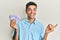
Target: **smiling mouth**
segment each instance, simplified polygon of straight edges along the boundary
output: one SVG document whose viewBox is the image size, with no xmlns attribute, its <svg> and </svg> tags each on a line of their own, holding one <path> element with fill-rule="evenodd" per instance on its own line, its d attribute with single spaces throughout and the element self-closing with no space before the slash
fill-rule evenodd
<svg viewBox="0 0 60 40">
<path fill-rule="evenodd" d="M 34 16 L 34 14 L 31 14 L 31 16 Z"/>
</svg>

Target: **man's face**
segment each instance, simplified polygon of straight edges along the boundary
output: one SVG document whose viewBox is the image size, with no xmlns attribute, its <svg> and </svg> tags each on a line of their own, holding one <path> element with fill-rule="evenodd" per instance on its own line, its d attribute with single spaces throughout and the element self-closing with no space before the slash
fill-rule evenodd
<svg viewBox="0 0 60 40">
<path fill-rule="evenodd" d="M 28 18 L 32 18 L 30 19 L 35 18 L 36 12 L 37 7 L 34 5 L 29 5 L 26 11 Z"/>
</svg>

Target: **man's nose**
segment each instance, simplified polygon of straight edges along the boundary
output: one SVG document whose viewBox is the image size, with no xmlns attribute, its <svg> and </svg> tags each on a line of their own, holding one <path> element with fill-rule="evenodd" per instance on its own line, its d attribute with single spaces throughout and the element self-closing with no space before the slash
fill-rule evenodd
<svg viewBox="0 0 60 40">
<path fill-rule="evenodd" d="M 31 13 L 33 13 L 33 10 L 31 10 Z"/>
</svg>

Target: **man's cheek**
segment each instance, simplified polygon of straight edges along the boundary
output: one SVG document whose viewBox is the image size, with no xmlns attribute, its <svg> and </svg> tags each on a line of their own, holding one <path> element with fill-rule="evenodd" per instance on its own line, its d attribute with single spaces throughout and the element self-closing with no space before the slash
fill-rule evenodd
<svg viewBox="0 0 60 40">
<path fill-rule="evenodd" d="M 30 12 L 32 11 L 28 11 L 28 14 L 32 13 Z"/>
<path fill-rule="evenodd" d="M 36 14 L 37 13 L 34 13 L 34 17 Z"/>
</svg>

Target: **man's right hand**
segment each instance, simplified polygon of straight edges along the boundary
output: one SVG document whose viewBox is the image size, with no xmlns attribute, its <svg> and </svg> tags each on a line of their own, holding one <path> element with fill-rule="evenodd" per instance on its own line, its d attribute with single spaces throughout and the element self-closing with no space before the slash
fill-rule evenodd
<svg viewBox="0 0 60 40">
<path fill-rule="evenodd" d="M 15 29 L 15 34 L 14 32 L 13 40 L 18 40 L 18 27 L 16 25 L 16 20 L 12 19 L 10 22 L 10 26 L 14 29 Z"/>
<path fill-rule="evenodd" d="M 18 28 L 16 25 L 16 21 L 17 20 L 13 19 L 10 21 L 10 25 L 12 28 L 17 30 Z"/>
</svg>

